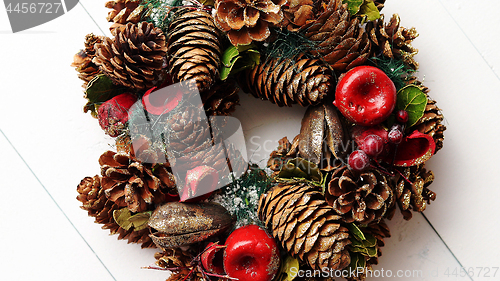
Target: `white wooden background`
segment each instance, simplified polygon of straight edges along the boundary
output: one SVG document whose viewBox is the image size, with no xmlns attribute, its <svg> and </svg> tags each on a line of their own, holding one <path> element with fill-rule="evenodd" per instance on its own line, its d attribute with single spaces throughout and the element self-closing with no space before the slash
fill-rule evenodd
<svg viewBox="0 0 500 281">
<path fill-rule="evenodd" d="M 73 54 L 83 47 L 84 36 L 90 32 L 109 35 L 104 1 L 80 0 L 79 4 L 66 15 L 27 31 L 12 34 L 5 10 L 0 6 L 0 270 L 1 280 L 149 280 L 165 280 L 166 272 L 140 269 L 154 262 L 154 250 L 141 250 L 139 246 L 120 241 L 103 230 L 81 209 L 76 198 L 76 186 L 83 177 L 99 173 L 98 156 L 110 147 L 111 139 L 105 136 L 95 120 L 81 111 L 85 101 L 75 72 L 70 66 Z M 399 13 L 404 26 L 417 28 L 421 36 L 413 44 L 421 50 L 417 58 L 421 66 L 418 75 L 431 90 L 431 96 L 437 100 L 446 117 L 445 147 L 427 163 L 437 176 L 431 187 L 439 196 L 426 211 L 424 216 L 417 214 L 408 223 L 398 216 L 390 222 L 393 237 L 387 240 L 378 269 L 391 270 L 394 274 L 399 270 L 422 270 L 424 277 L 396 278 L 402 280 L 500 280 L 500 272 L 493 273 L 500 265 L 500 221 L 498 208 L 500 196 L 500 133 L 500 31 L 500 0 L 388 0 L 384 12 L 388 18 L 392 13 Z M 297 134 L 304 108 L 280 109 L 271 104 L 243 95 L 236 115 L 242 122 L 247 138 L 248 149 L 255 162 L 266 158 L 278 139 L 285 135 L 291 139 Z M 460 272 L 460 267 L 465 267 L 471 276 L 452 275 Z M 386 280 L 380 277 L 370 280 Z"/>
</svg>

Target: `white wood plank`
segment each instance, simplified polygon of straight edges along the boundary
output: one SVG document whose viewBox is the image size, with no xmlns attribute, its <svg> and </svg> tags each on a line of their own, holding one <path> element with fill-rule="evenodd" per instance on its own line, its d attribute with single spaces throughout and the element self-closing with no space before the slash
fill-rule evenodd
<svg viewBox="0 0 500 281">
<path fill-rule="evenodd" d="M 400 13 L 404 26 L 417 26 L 420 36 L 414 43 L 421 50 L 417 58 L 421 65 L 419 75 L 431 90 L 431 97 L 435 98 L 443 111 L 448 129 L 445 133 L 445 144 L 443 150 L 430 160 L 428 166 L 436 175 L 436 180 L 430 188 L 438 193 L 437 200 L 426 210 L 425 214 L 463 265 L 468 268 L 485 267 L 499 266 L 500 258 L 500 242 L 491 238 L 500 232 L 498 222 L 496 207 L 500 193 L 495 179 L 498 169 L 500 150 L 496 142 L 499 137 L 500 114 L 498 110 L 500 103 L 500 82 L 472 44 L 438 1 L 425 0 L 417 2 L 404 0 L 405 1 L 389 1 L 386 6 L 388 11 Z M 482 14 L 469 13 L 475 19 L 471 26 L 474 33 L 484 29 L 486 34 L 494 34 L 496 25 L 489 26 L 481 21 Z M 497 36 L 491 36 L 490 45 L 497 46 L 500 41 Z M 490 279 L 486 278 L 483 271 L 482 276 L 474 275 L 474 280 Z M 495 277 L 500 279 L 500 272 Z"/>
<path fill-rule="evenodd" d="M 111 37 L 111 33 L 109 29 L 111 23 L 106 20 L 106 18 L 110 9 L 106 8 L 104 4 L 108 1 L 83 0 L 79 0 L 79 4 L 84 7 L 84 8 L 88 13 L 99 28 L 97 31 L 91 31 L 97 34 L 103 35 Z"/>
<path fill-rule="evenodd" d="M 0 176 L 2 180 L 2 203 L 0 207 L 0 216 L 3 226 L 0 235 L 0 269 L 4 280 L 52 280 L 56 281 L 69 280 L 114 280 L 110 274 L 54 202 L 0 131 L 0 150 L 3 161 L 0 161 Z"/>
</svg>

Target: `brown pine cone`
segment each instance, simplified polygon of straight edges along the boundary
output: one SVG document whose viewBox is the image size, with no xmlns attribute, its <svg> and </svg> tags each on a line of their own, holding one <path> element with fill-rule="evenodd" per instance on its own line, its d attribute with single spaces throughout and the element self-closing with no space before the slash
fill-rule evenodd
<svg viewBox="0 0 500 281">
<path fill-rule="evenodd" d="M 135 24 L 141 20 L 145 7 L 140 5 L 143 0 L 117 0 L 113 1 L 109 1 L 104 4 L 106 8 L 112 9 L 108 14 L 107 18 L 108 22 L 114 22 L 115 24 L 122 25 L 129 23 L 129 22 Z"/>
<path fill-rule="evenodd" d="M 282 7 L 288 2 L 284 0 L 215 0 L 215 7 L 216 11 L 215 16 L 215 21 L 219 29 L 227 33 L 230 41 L 234 46 L 241 45 L 247 45 L 255 41 L 264 41 L 270 36 L 271 32 L 269 27 L 278 26 L 283 19 L 283 14 Z"/>
<path fill-rule="evenodd" d="M 326 203 L 322 194 L 318 188 L 304 183 L 281 183 L 262 196 L 259 201 L 258 212 L 259 217 L 271 231 L 273 235 L 293 257 L 297 257 L 313 269 L 341 270 L 350 264 L 350 257 L 346 247 L 350 243 L 348 230 L 340 224 L 341 217 L 335 214 L 334 210 Z"/>
<path fill-rule="evenodd" d="M 403 176 L 399 175 L 396 176 L 394 182 L 394 193 L 396 202 L 405 220 L 410 220 L 412 217 L 412 211 L 419 212 L 423 212 L 430 203 L 436 199 L 436 193 L 435 193 L 427 188 L 434 180 L 434 175 L 432 171 L 428 171 L 424 168 L 424 164 L 400 169 L 400 171 Z M 390 219 L 393 217 L 395 210 L 395 204 L 388 213 L 387 217 Z"/>
<path fill-rule="evenodd" d="M 284 137 L 278 141 L 278 148 L 271 153 L 269 159 L 267 163 L 267 167 L 276 173 L 280 171 L 283 166 L 290 160 L 297 157 L 298 150 L 296 145 L 294 148 L 290 142 L 289 142 L 287 137 Z"/>
<path fill-rule="evenodd" d="M 162 68 L 166 54 L 165 37 L 161 29 L 157 28 L 151 23 L 142 22 L 138 24 L 129 23 L 121 28 L 116 29 L 116 34 L 115 39 L 105 38 L 102 43 L 95 44 L 96 56 L 93 61 L 114 83 L 138 90 L 143 90 L 151 88 L 158 83 L 162 74 Z"/>
<path fill-rule="evenodd" d="M 99 162 L 101 166 L 101 172 L 102 178 L 101 183 L 107 198 L 114 202 L 120 207 L 126 207 L 132 212 L 142 212 L 154 209 L 154 205 L 166 202 L 168 193 L 175 194 L 175 181 L 173 176 L 164 165 L 158 164 L 142 163 L 137 159 L 126 154 L 107 151 L 101 155 Z"/>
<path fill-rule="evenodd" d="M 318 59 L 311 59 L 302 54 L 293 59 L 269 59 L 264 61 L 259 65 L 242 73 L 239 77 L 239 84 L 245 92 L 250 93 L 257 98 L 270 101 L 280 106 L 290 106 L 297 103 L 303 106 L 314 105 L 320 103 L 323 98 L 333 91 L 334 87 L 334 80 L 329 69 Z"/>
<path fill-rule="evenodd" d="M 317 54 L 335 70 L 339 72 L 344 72 L 356 66 L 364 64 L 370 55 L 371 45 L 367 34 L 360 24 L 358 17 L 351 17 L 347 8 L 347 4 L 342 4 L 342 0 L 331 0 L 327 7 L 317 20 L 313 21 L 302 27 L 305 31 L 305 36 L 318 45 L 317 50 L 312 54 Z"/>
<path fill-rule="evenodd" d="M 112 201 L 107 199 L 104 191 L 101 186 L 101 181 L 100 176 L 96 175 L 97 176 L 84 178 L 78 186 L 76 191 L 80 194 L 76 197 L 82 204 L 81 208 L 87 211 L 89 216 L 95 217 L 95 223 L 103 224 L 102 229 L 110 229 L 110 234 L 119 234 L 118 239 L 124 239 L 128 240 L 128 243 L 136 243 L 141 244 L 141 248 L 152 248 L 156 247 L 155 245 L 149 236 L 149 230 L 145 229 L 138 231 L 131 229 L 127 231 L 119 226 L 115 221 L 112 213 L 120 208 Z"/>
<path fill-rule="evenodd" d="M 414 56 L 418 53 L 418 49 L 414 48 L 411 44 L 414 39 L 419 35 L 415 28 L 407 29 L 400 26 L 400 18 L 398 14 L 394 14 L 388 23 L 384 25 L 384 14 L 377 20 L 367 23 L 366 30 L 369 35 L 369 38 L 372 43 L 372 50 L 375 56 L 381 55 L 388 58 L 397 58 L 402 60 L 409 67 L 415 70 L 418 69 L 418 62 L 414 61 Z"/>
<path fill-rule="evenodd" d="M 160 267 L 165 269 L 169 269 L 172 273 L 170 277 L 165 281 L 181 281 L 185 280 L 198 281 L 206 281 L 198 266 L 192 264 L 191 262 L 194 257 L 190 250 L 184 250 L 180 248 L 174 248 L 172 249 L 166 249 L 162 252 L 158 252 L 155 254 L 156 264 Z"/>
<path fill-rule="evenodd" d="M 363 172 L 359 172 L 349 169 L 346 165 L 335 170 L 332 174 L 325 191 L 325 198 L 329 205 L 333 207 L 337 214 L 341 215 L 344 222 L 349 223 L 366 224 L 380 221 L 386 213 L 388 209 L 393 203 L 393 193 L 389 185 L 385 176 L 376 170 L 370 170 Z"/>
<path fill-rule="evenodd" d="M 100 73 L 98 66 L 93 63 L 91 58 L 86 54 L 84 50 L 80 50 L 77 54 L 75 54 L 73 58 L 73 62 L 71 65 L 78 73 L 78 78 L 85 82 L 82 85 L 83 88 L 86 88 L 88 83 L 91 80 Z"/>
<path fill-rule="evenodd" d="M 384 7 L 385 1 L 387 0 L 374 0 L 374 3 L 378 10 L 381 11 Z"/>
<path fill-rule="evenodd" d="M 207 90 L 215 83 L 219 76 L 221 50 L 220 35 L 215 25 L 211 15 L 203 11 L 192 10 L 192 11 L 180 10 L 169 26 L 167 47 L 168 45 L 168 71 L 172 77 L 173 82 L 180 82 L 194 79 L 200 92 Z"/>
<path fill-rule="evenodd" d="M 238 96 L 239 89 L 233 81 L 226 81 L 224 82 L 218 82 L 208 90 L 202 93 L 201 92 L 201 96 L 207 116 L 226 116 L 231 115 L 231 113 L 235 111 L 237 105 L 239 105 L 239 94 Z"/>
</svg>

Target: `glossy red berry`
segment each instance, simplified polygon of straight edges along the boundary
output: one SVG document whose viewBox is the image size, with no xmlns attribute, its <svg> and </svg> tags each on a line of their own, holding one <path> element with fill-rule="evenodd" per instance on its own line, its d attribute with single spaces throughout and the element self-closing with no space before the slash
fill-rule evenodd
<svg viewBox="0 0 500 281">
<path fill-rule="evenodd" d="M 359 125 L 368 126 L 379 124 L 385 120 L 393 112 L 396 102 L 396 96 L 397 92 L 393 82 L 383 71 L 378 68 L 370 66 L 358 66 L 347 72 L 340 80 L 337 85 L 334 104 L 347 119 Z"/>
<path fill-rule="evenodd" d="M 404 135 L 402 126 L 399 124 L 394 124 L 389 131 L 388 136 L 389 142 L 393 143 L 394 144 L 399 144 L 402 142 Z"/>
<path fill-rule="evenodd" d="M 375 134 L 370 134 L 372 135 L 369 135 L 364 138 L 362 147 L 360 147 L 367 155 L 371 157 L 375 157 L 377 156 L 383 151 L 384 147 L 384 143 L 383 139 L 379 136 Z"/>
<path fill-rule="evenodd" d="M 226 241 L 226 247 L 223 260 L 225 272 L 229 277 L 238 278 L 239 281 L 268 281 L 272 280 L 279 269 L 280 263 L 280 259 L 279 250 L 276 241 L 263 229 L 256 225 L 248 225 L 237 229 L 230 234 Z"/>
<path fill-rule="evenodd" d="M 370 158 L 368 156 L 363 150 L 356 150 L 350 154 L 348 161 L 350 168 L 357 171 L 361 171 L 367 168 L 369 165 Z"/>
<path fill-rule="evenodd" d="M 407 111 L 403 110 L 398 110 L 396 113 L 396 121 L 401 124 L 406 124 L 408 122 L 409 116 Z"/>
</svg>

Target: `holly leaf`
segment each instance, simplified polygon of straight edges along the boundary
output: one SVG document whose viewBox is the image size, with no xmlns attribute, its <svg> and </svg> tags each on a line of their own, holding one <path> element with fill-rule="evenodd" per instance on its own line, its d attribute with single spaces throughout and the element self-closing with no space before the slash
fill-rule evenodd
<svg viewBox="0 0 500 281">
<path fill-rule="evenodd" d="M 365 0 L 363 4 L 360 6 L 359 11 L 357 15 L 369 21 L 372 21 L 380 18 L 381 17 L 380 13 L 378 9 L 374 3 L 373 0 Z"/>
<path fill-rule="evenodd" d="M 364 2 L 364 0 L 343 0 L 343 2 L 341 3 L 345 4 L 347 3 L 348 10 L 351 15 L 356 15 L 360 10 L 360 8 Z"/>
<path fill-rule="evenodd" d="M 304 179 L 310 181 L 316 182 L 317 183 L 321 183 L 323 178 L 322 174 L 317 165 L 302 158 L 295 158 L 288 161 L 281 169 L 278 176 L 283 179 Z"/>
<path fill-rule="evenodd" d="M 147 224 L 151 215 L 152 212 L 151 211 L 147 211 L 145 212 L 139 213 L 129 217 L 128 221 L 133 225 L 134 229 L 134 231 L 138 231 L 144 229 L 148 226 Z"/>
<path fill-rule="evenodd" d="M 409 117 L 407 127 L 411 127 L 423 116 L 427 103 L 427 97 L 420 87 L 413 85 L 409 85 L 405 87 L 398 91 L 396 105 L 396 110 L 403 110 L 407 111 Z"/>
<path fill-rule="evenodd" d="M 366 237 L 365 236 L 358 226 L 357 226 L 353 223 L 349 224 L 348 223 L 347 227 L 352 235 L 357 239 L 355 240 L 362 241 L 366 239 Z"/>
<path fill-rule="evenodd" d="M 115 210 L 113 212 L 113 218 L 118 225 L 122 228 L 128 231 L 133 225 L 130 221 L 131 213 L 126 207 L 121 209 Z"/>
<path fill-rule="evenodd" d="M 230 74 L 236 73 L 259 64 L 260 62 L 260 53 L 253 48 L 257 47 L 254 44 L 231 46 L 225 50 L 222 56 L 222 68 L 220 72 L 220 76 L 221 80 L 226 80 Z"/>
<path fill-rule="evenodd" d="M 101 103 L 106 101 L 116 96 L 125 92 L 127 88 L 113 84 L 112 80 L 108 76 L 101 74 L 95 77 L 89 82 L 85 91 L 86 97 L 89 101 L 86 106 L 86 107 L 97 103 Z"/>
</svg>

